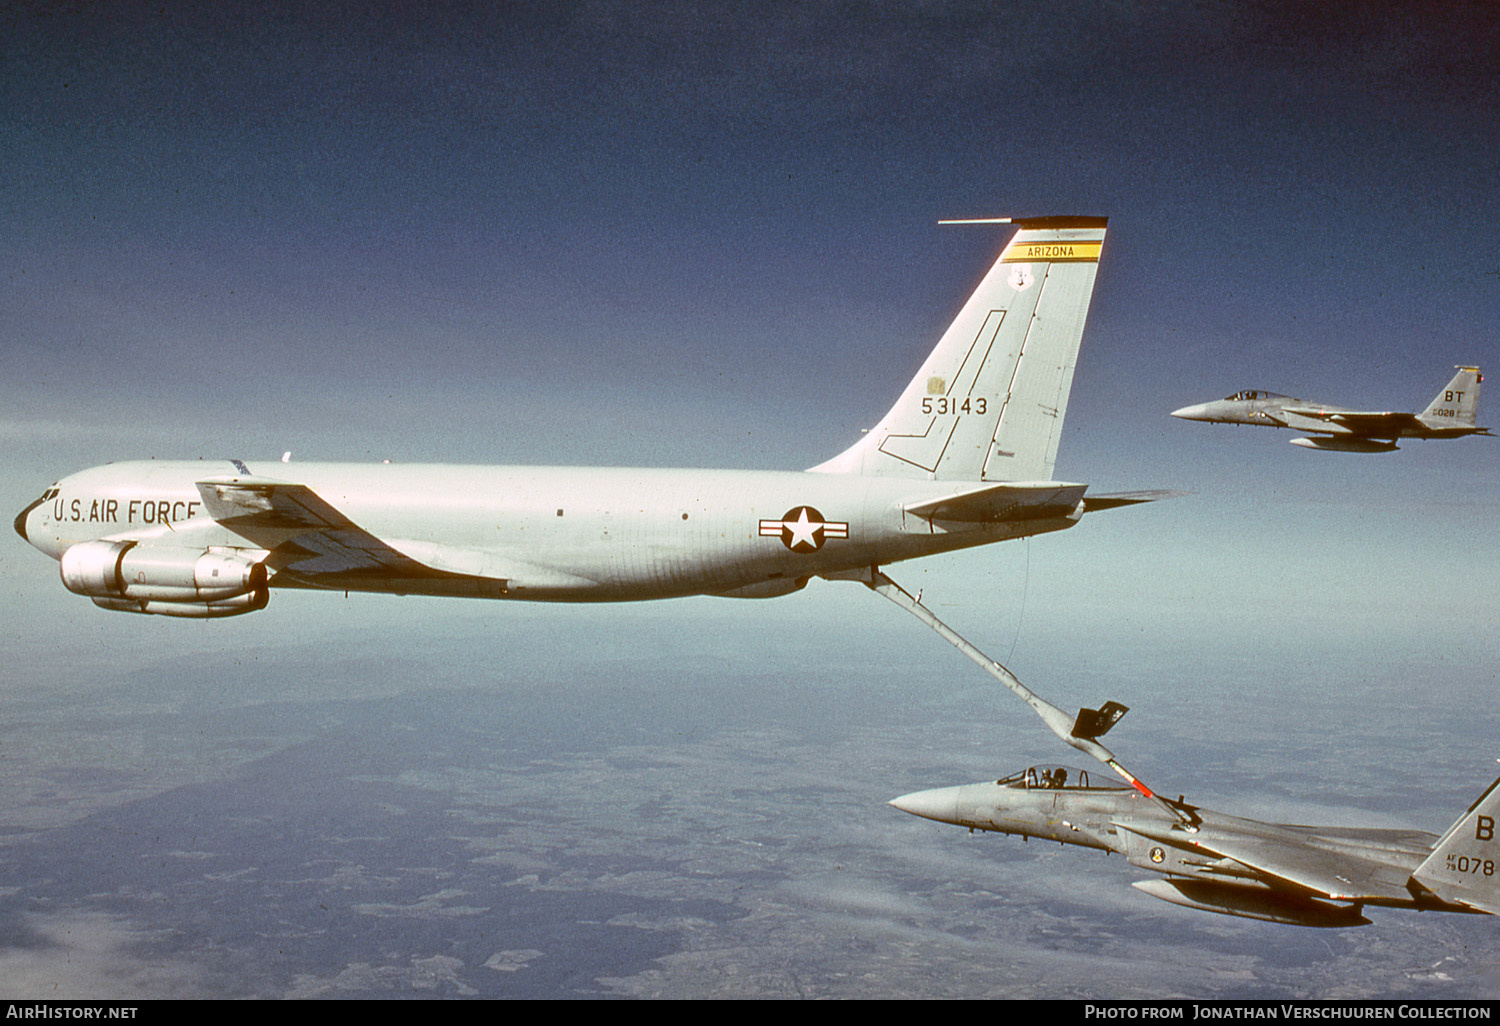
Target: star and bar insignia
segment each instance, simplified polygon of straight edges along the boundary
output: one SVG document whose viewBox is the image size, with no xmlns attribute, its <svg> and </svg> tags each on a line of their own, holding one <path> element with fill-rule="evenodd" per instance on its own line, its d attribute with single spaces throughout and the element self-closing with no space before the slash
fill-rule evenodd
<svg viewBox="0 0 1500 1026">
<path fill-rule="evenodd" d="M 800 506 L 789 509 L 781 520 L 759 520 L 759 532 L 761 537 L 779 537 L 792 552 L 807 553 L 818 551 L 828 538 L 846 538 L 850 535 L 848 522 L 830 522 L 815 508 L 808 506 Z"/>
</svg>

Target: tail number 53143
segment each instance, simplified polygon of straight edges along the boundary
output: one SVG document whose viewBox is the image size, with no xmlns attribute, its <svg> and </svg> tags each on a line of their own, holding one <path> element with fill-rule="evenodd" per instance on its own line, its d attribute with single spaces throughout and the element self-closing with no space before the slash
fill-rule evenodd
<svg viewBox="0 0 1500 1026">
<path fill-rule="evenodd" d="M 987 400 L 983 397 L 924 397 L 921 402 L 922 414 L 954 415 L 969 414 L 984 415 L 987 411 Z"/>
</svg>

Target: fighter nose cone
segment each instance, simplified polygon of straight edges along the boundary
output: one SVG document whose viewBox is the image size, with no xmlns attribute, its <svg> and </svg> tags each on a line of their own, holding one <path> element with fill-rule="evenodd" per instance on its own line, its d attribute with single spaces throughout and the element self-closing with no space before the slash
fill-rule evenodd
<svg viewBox="0 0 1500 1026">
<path fill-rule="evenodd" d="M 900 810 L 915 815 L 939 821 L 952 823 L 956 821 L 957 788 L 949 787 L 914 792 L 890 800 L 888 804 Z"/>
<path fill-rule="evenodd" d="M 1201 420 L 1205 418 L 1206 410 L 1206 404 L 1201 404 L 1187 406 L 1171 412 L 1171 416 L 1182 419 L 1197 420 Z"/>
</svg>

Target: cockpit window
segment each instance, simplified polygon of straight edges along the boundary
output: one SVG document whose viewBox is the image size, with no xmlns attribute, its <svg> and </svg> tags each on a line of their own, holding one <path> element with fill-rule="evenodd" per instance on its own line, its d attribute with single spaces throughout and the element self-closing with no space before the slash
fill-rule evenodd
<svg viewBox="0 0 1500 1026">
<path fill-rule="evenodd" d="M 1290 397 L 1263 390 L 1243 390 L 1225 398 L 1225 401 L 1247 401 L 1265 399 L 1282 399 Z"/>
<path fill-rule="evenodd" d="M 1054 767 L 1035 766 L 996 781 L 997 785 L 1022 789 L 1122 789 L 1127 786 L 1122 783 L 1098 774 L 1091 776 L 1088 770 L 1060 766 Z"/>
</svg>

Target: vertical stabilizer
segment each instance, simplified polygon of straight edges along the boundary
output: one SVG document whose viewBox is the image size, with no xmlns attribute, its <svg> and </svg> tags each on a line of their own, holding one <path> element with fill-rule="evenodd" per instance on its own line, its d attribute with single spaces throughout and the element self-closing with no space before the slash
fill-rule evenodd
<svg viewBox="0 0 1500 1026">
<path fill-rule="evenodd" d="M 1471 426 L 1475 424 L 1482 377 L 1477 367 L 1458 366 L 1458 372 L 1443 390 L 1439 392 L 1422 414 L 1422 418 L 1437 418 L 1454 419 Z"/>
<path fill-rule="evenodd" d="M 891 410 L 852 448 L 811 470 L 818 472 L 968 481 L 1050 481 L 1107 223 L 1103 217 L 1047 217 L 1013 220 L 1017 232 Z"/>
<path fill-rule="evenodd" d="M 1412 874 L 1413 879 L 1445 901 L 1461 904 L 1495 914 L 1500 914 L 1500 844 L 1496 843 L 1496 822 L 1500 815 L 1500 779 L 1496 781 L 1440 839 L 1429 856 Z"/>
</svg>

